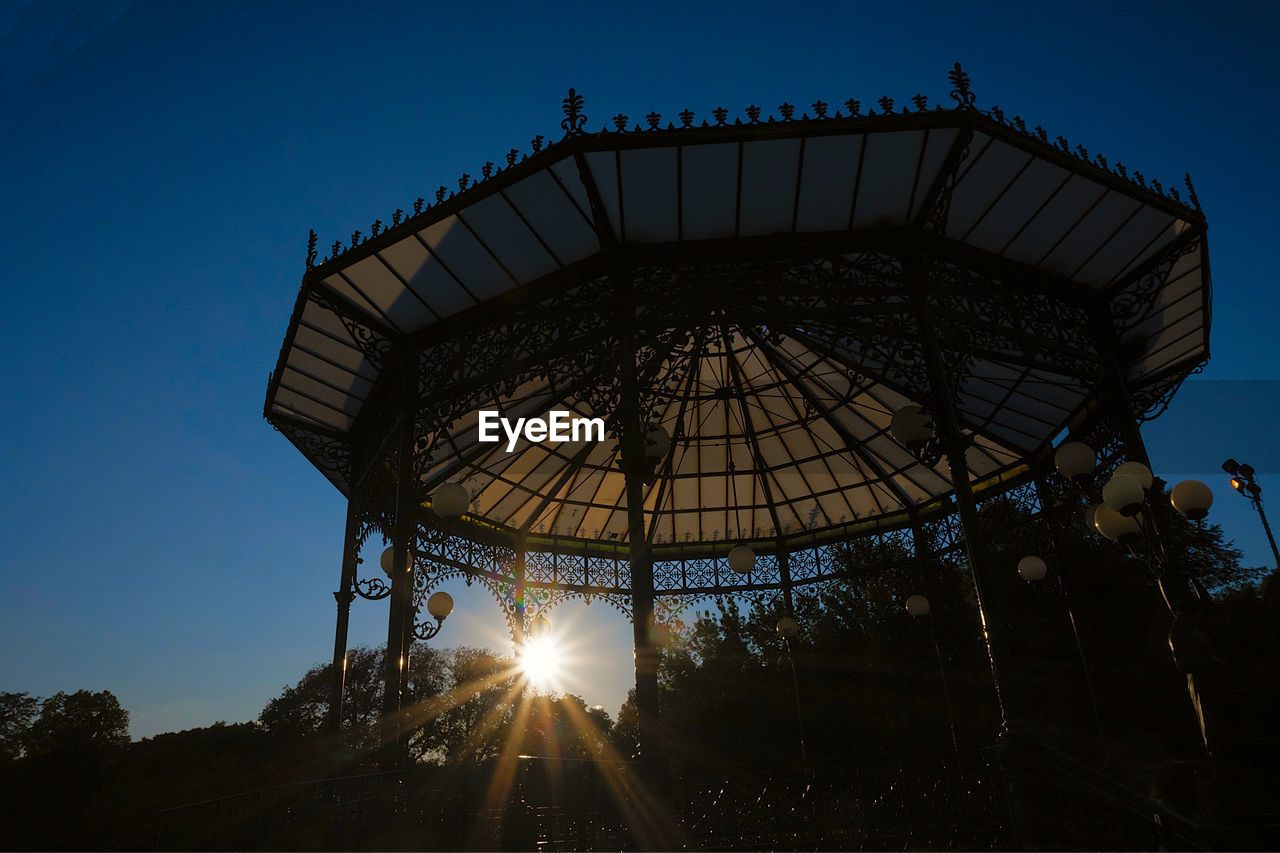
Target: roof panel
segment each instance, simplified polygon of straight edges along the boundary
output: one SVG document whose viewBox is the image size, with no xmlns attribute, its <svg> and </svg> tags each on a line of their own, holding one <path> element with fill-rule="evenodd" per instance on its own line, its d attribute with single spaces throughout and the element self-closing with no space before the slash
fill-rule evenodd
<svg viewBox="0 0 1280 853">
<path fill-rule="evenodd" d="M 623 217 L 626 239 L 644 242 L 662 242 L 676 240 L 678 235 L 677 184 L 677 148 L 665 147 L 622 152 L 621 162 Z"/>
<path fill-rule="evenodd" d="M 743 236 L 791 232 L 799 166 L 801 143 L 799 139 L 753 141 L 744 145 L 741 181 L 741 193 L 739 219 L 739 233 Z"/>
<path fill-rule="evenodd" d="M 584 155 L 591 177 L 601 198 L 604 209 L 614 234 L 621 239 L 623 223 L 619 197 L 617 152 L 592 152 Z"/>
<path fill-rule="evenodd" d="M 959 131 L 951 127 L 928 131 L 924 159 L 920 164 L 919 176 L 909 214 L 912 218 L 916 217 L 927 196 L 928 191 L 940 174 L 941 168 L 957 137 Z"/>
<path fill-rule="evenodd" d="M 702 239 L 734 236 L 737 198 L 738 145 L 730 143 L 686 146 L 682 150 L 682 211 L 683 237 L 687 239 Z"/>
<path fill-rule="evenodd" d="M 430 254 L 420 235 L 416 234 L 383 249 L 380 253 L 390 266 L 408 283 L 409 287 L 427 307 L 431 311 L 443 318 L 475 305 L 477 301 L 439 261 Z"/>
<path fill-rule="evenodd" d="M 1061 199 L 1055 193 L 1069 175 L 1066 170 L 1044 160 L 1035 160 L 1008 182 L 1001 193 L 992 198 L 991 204 L 975 221 L 965 237 L 966 242 L 992 252 L 999 252 L 1015 238 L 1027 223 L 1043 217 L 1039 242 L 1030 245 L 1031 250 L 1038 250 L 1037 260 L 1044 255 L 1102 191 L 1093 184 L 1085 188 L 1084 198 L 1069 196 L 1064 202 L 1075 202 L 1076 208 L 1068 204 L 1052 205 L 1051 200 Z"/>
<path fill-rule="evenodd" d="M 796 226 L 797 232 L 815 232 L 844 230 L 848 224 L 864 135 L 841 135 L 825 137 L 810 137 L 806 142 Z"/>
<path fill-rule="evenodd" d="M 1149 206 L 1143 206 L 1117 233 L 1115 237 L 1101 247 L 1090 261 L 1075 274 L 1077 278 L 1096 287 L 1100 287 L 1112 282 L 1122 269 L 1130 263 L 1141 249 L 1149 245 L 1173 225 L 1174 217 Z"/>
<path fill-rule="evenodd" d="M 419 234 L 425 244 L 435 257 L 470 294 L 481 302 L 505 292 L 515 283 L 497 262 L 492 254 L 473 235 L 464 222 L 455 215 L 446 218 L 423 229 Z"/>
<path fill-rule="evenodd" d="M 503 266 L 520 283 L 528 283 L 556 269 L 560 266 L 503 196 L 497 193 L 468 208 L 464 218 L 476 235 Z"/>
<path fill-rule="evenodd" d="M 1042 205 L 1028 217 L 1011 239 L 996 250 L 1008 257 L 1022 263 L 1036 265 L 1056 243 L 1102 195 L 1105 189 L 1092 182 L 1053 166 L 1049 179 L 1058 181 L 1044 198 Z"/>
<path fill-rule="evenodd" d="M 346 275 L 351 284 L 378 308 L 379 313 L 397 329 L 406 332 L 418 329 L 435 319 L 420 299 L 415 296 L 380 257 L 375 254 L 352 265 Z"/>
<path fill-rule="evenodd" d="M 985 212 L 1024 168 L 1030 165 L 1034 156 L 1006 144 L 994 141 L 984 133 L 975 133 L 970 145 L 970 158 L 963 167 L 953 191 L 946 232 L 949 237 L 961 238 L 974 227 Z"/>
<path fill-rule="evenodd" d="M 1092 209 L 1083 217 L 1042 262 L 1042 266 L 1061 275 L 1071 277 L 1092 258 L 1095 251 L 1111 239 L 1140 206 L 1138 201 L 1109 190 Z"/>
<path fill-rule="evenodd" d="M 855 228 L 880 225 L 901 225 L 905 223 L 911 202 L 925 131 L 897 131 L 873 134 L 868 137 L 853 224 Z"/>
<path fill-rule="evenodd" d="M 589 208 L 581 210 L 547 170 L 543 170 L 513 185 L 505 191 L 506 196 L 547 244 L 563 264 L 570 264 L 598 251 L 599 244 L 589 219 Z"/>
</svg>

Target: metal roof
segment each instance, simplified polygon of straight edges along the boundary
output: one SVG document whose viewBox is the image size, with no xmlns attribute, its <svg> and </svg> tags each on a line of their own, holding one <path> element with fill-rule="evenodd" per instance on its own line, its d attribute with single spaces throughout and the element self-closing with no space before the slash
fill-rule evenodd
<svg viewBox="0 0 1280 853">
<path fill-rule="evenodd" d="M 941 347 L 955 362 L 953 394 L 964 426 L 975 438 L 968 459 L 975 484 L 991 484 L 1017 470 L 1091 405 L 1098 356 L 1085 319 L 1102 308 L 1117 337 L 1128 381 L 1143 408 L 1207 357 L 1210 295 L 1205 222 L 1199 210 L 1144 179 L 995 111 L 982 113 L 953 71 L 955 109 L 929 109 L 921 96 L 899 113 L 887 98 L 866 114 L 851 100 L 845 115 L 815 103 L 813 118 L 783 104 L 781 121 L 748 109 L 749 120 L 730 123 L 722 110 L 699 126 L 684 112 L 679 128 L 648 115 L 646 128 L 586 131 L 580 96 L 565 101 L 564 140 L 485 171 L 484 179 L 401 214 L 315 264 L 315 238 L 297 303 L 268 392 L 265 414 L 346 494 L 362 476 L 351 463 L 350 442 L 393 349 L 411 344 L 427 359 L 454 359 L 423 382 L 423 400 L 461 405 L 425 407 L 431 447 L 420 467 L 424 496 L 444 480 L 462 481 L 472 493 L 471 519 L 503 529 L 572 540 L 625 541 L 628 521 L 616 443 L 478 444 L 475 413 L 494 408 L 513 418 L 563 409 L 585 416 L 610 416 L 598 352 L 614 344 L 602 325 L 623 268 L 645 302 L 636 322 L 649 339 L 643 354 L 648 414 L 676 439 L 645 499 L 647 527 L 653 543 L 775 539 L 875 520 L 897 521 L 952 492 L 947 466 L 925 467 L 887 434 L 891 413 L 920 396 L 909 380 L 913 313 L 900 273 L 915 255 L 929 258 L 930 304 L 947 331 Z M 535 330 L 527 352 L 494 351 L 512 365 L 509 377 L 476 347 L 506 321 Z M 580 347 L 581 371 L 536 371 L 538 347 L 564 361 Z"/>
</svg>

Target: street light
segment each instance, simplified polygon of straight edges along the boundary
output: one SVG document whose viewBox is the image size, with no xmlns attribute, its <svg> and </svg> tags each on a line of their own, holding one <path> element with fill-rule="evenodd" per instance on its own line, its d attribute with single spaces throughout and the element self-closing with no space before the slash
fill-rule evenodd
<svg viewBox="0 0 1280 853">
<path fill-rule="evenodd" d="M 776 622 L 776 630 L 783 639 L 784 644 L 793 678 L 793 691 L 796 709 L 801 761 L 807 763 L 807 757 L 797 672 L 792 653 L 791 640 L 797 637 L 800 632 L 800 626 L 794 618 L 784 615 Z"/>
<path fill-rule="evenodd" d="M 470 504 L 471 498 L 465 487 L 458 483 L 448 482 L 438 487 L 432 495 L 431 501 L 433 509 L 441 518 L 452 519 L 460 517 L 466 510 Z"/>
<path fill-rule="evenodd" d="M 931 637 L 934 647 L 939 670 L 941 683 L 954 751 L 958 752 L 958 741 L 954 717 L 950 701 L 945 669 L 931 613 L 931 605 L 926 596 L 919 594 L 913 594 L 906 599 L 905 608 L 908 614 L 914 618 L 919 619 L 927 618 Z"/>
<path fill-rule="evenodd" d="M 744 576 L 753 570 L 755 561 L 755 553 L 750 547 L 744 544 L 738 544 L 728 552 L 728 563 L 731 571 Z"/>
<path fill-rule="evenodd" d="M 1095 689 L 1079 635 L 1077 623 L 1062 572 L 1060 569 L 1054 575 L 1067 614 L 1086 684 L 1096 727 L 1102 742 L 1104 756 L 1109 762 L 1109 750 L 1105 734 L 1101 723 Z M 1036 555 L 1026 555 L 1018 562 L 1018 573 L 1023 580 L 1034 585 L 1043 581 L 1049 572 L 1045 560 Z"/>
<path fill-rule="evenodd" d="M 441 629 L 443 622 L 452 612 L 454 605 L 451 595 L 442 591 L 436 591 L 426 601 L 427 612 L 436 620 L 434 625 L 417 621 L 417 615 L 422 602 L 420 596 L 415 593 L 410 604 L 409 623 L 406 627 L 413 637 L 425 641 L 437 635 Z M 392 589 L 377 577 L 356 580 L 353 586 L 356 593 L 367 600 L 380 600 L 390 595 Z M 394 571 L 395 547 L 387 547 L 380 555 L 379 564 L 385 574 L 390 579 Z M 413 556 L 410 552 L 407 561 L 408 566 L 413 566 Z"/>
<path fill-rule="evenodd" d="M 897 442 L 906 447 L 920 463 L 932 467 L 941 459 L 941 449 L 937 440 L 931 416 L 919 405 L 908 405 L 897 410 L 892 416 L 889 427 L 890 434 Z"/>
<path fill-rule="evenodd" d="M 1238 463 L 1233 459 L 1227 459 L 1222 466 L 1223 470 L 1232 475 L 1231 486 L 1239 493 L 1251 501 L 1258 513 L 1269 541 L 1278 568 L 1280 568 L 1280 552 L 1264 511 L 1261 498 L 1262 487 L 1256 480 L 1256 473 L 1254 468 L 1248 464 Z"/>
</svg>

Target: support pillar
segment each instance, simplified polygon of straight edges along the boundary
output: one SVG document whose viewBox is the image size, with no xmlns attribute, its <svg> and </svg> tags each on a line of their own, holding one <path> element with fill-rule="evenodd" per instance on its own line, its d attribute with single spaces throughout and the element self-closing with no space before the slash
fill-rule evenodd
<svg viewBox="0 0 1280 853">
<path fill-rule="evenodd" d="M 340 585 L 334 595 L 337 605 L 337 619 L 332 667 L 332 676 L 326 727 L 334 731 L 340 729 L 347 660 L 348 628 L 351 603 L 355 596 L 354 585 L 358 560 L 358 550 L 359 516 L 354 499 L 350 499 L 348 504 Z"/>
<path fill-rule="evenodd" d="M 392 534 L 393 564 L 385 664 L 385 682 L 383 707 L 384 765 L 390 770 L 402 761 L 405 734 L 401 712 L 407 669 L 406 622 L 411 618 L 413 586 L 412 552 L 416 529 L 416 496 L 413 480 L 413 454 L 415 413 L 412 401 L 414 397 L 410 394 L 406 399 L 397 443 L 395 516 Z"/>
<path fill-rule="evenodd" d="M 639 752 L 643 764 L 650 767 L 660 766 L 659 698 L 657 677 L 658 653 L 652 634 L 655 604 L 652 559 L 644 525 L 643 502 L 644 486 L 643 425 L 638 423 L 634 403 L 623 408 L 632 410 L 624 415 L 622 453 L 626 484 L 632 599 L 633 630 L 636 678 L 636 703 L 639 733 Z"/>
<path fill-rule="evenodd" d="M 786 615 L 795 618 L 792 582 L 789 566 L 788 552 L 784 548 L 781 540 L 778 541 L 777 559 Z"/>
<path fill-rule="evenodd" d="M 997 655 L 993 641 L 988 611 L 985 579 L 987 572 L 985 549 L 967 465 L 966 453 L 971 442 L 963 433 L 951 394 L 946 367 L 939 344 L 938 330 L 926 290 L 924 265 L 918 257 L 903 258 L 903 273 L 911 298 L 919 329 L 919 337 L 924 356 L 930 395 L 929 408 L 934 418 L 935 429 L 950 470 L 956 503 L 964 535 L 966 557 L 971 571 L 981 628 L 1000 717 L 1000 731 L 1004 734 L 1009 729 Z"/>
</svg>

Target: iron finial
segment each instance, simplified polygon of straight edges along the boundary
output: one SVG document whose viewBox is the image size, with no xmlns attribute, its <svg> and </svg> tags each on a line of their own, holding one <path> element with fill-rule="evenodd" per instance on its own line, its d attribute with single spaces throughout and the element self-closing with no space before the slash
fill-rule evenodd
<svg viewBox="0 0 1280 853">
<path fill-rule="evenodd" d="M 581 112 L 586 100 L 571 87 L 567 96 L 562 103 L 562 109 L 565 117 L 560 124 L 565 133 L 565 138 L 582 134 L 588 117 Z"/>
<path fill-rule="evenodd" d="M 1201 206 L 1190 176 L 1189 173 L 1186 173 L 1184 179 L 1189 195 L 1191 201 L 1196 210 L 1201 210 Z"/>
<path fill-rule="evenodd" d="M 950 95 L 957 103 L 959 109 L 970 109 L 974 107 L 975 97 L 970 87 L 971 80 L 968 74 L 962 69 L 961 65 L 958 61 L 948 73 L 948 77 L 953 86 Z"/>
<path fill-rule="evenodd" d="M 306 261 L 306 269 L 310 269 L 314 267 L 317 256 L 317 244 L 318 236 L 314 229 L 310 229 L 309 234 Z"/>
</svg>

